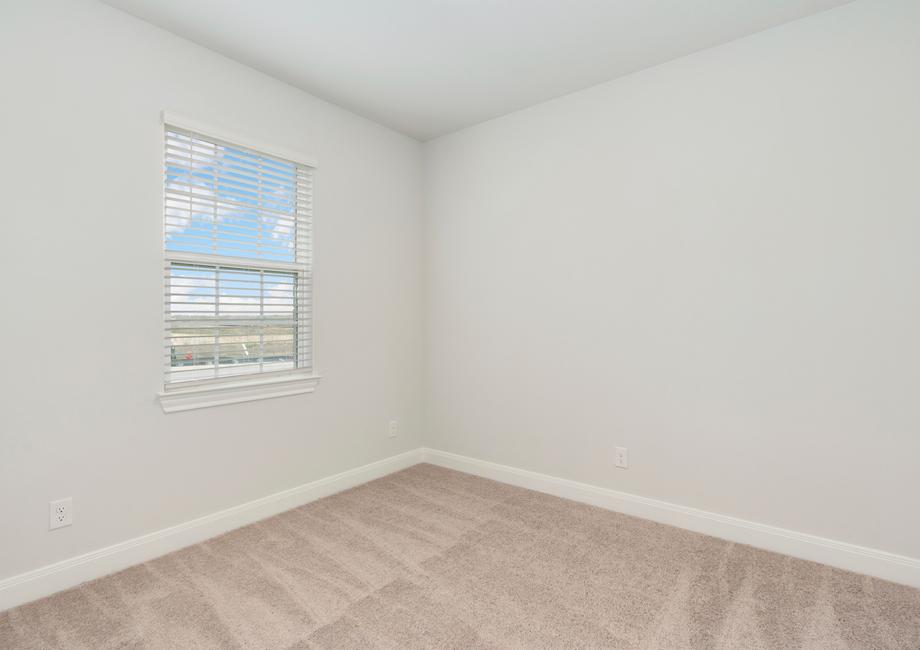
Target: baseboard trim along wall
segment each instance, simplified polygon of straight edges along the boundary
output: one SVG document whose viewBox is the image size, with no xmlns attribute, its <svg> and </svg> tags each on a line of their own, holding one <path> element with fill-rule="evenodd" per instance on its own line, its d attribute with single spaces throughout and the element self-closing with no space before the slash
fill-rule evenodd
<svg viewBox="0 0 920 650">
<path fill-rule="evenodd" d="M 413 450 L 305 484 L 167 528 L 14 576 L 0 580 L 0 612 L 152 559 L 240 527 L 406 468 L 422 462 L 422 448 Z"/>
<path fill-rule="evenodd" d="M 749 521 L 447 452 L 424 448 L 419 448 L 180 524 L 8 578 L 0 580 L 0 612 L 152 559 L 301 505 L 424 462 L 698 532 L 728 540 L 920 588 L 920 560 L 887 552 Z"/>
<path fill-rule="evenodd" d="M 717 537 L 727 540 L 911 586 L 920 588 L 920 559 L 909 557 L 767 525 L 587 484 L 447 452 L 424 448 L 423 455 L 425 462 L 537 491 Z"/>
</svg>

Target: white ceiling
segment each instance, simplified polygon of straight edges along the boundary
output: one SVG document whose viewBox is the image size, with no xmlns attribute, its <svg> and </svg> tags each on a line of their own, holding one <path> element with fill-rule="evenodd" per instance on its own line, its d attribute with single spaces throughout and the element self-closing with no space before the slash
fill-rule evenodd
<svg viewBox="0 0 920 650">
<path fill-rule="evenodd" d="M 426 140 L 555 97 L 848 2 L 842 0 L 102 0 L 136 16 L 399 131 Z"/>
</svg>

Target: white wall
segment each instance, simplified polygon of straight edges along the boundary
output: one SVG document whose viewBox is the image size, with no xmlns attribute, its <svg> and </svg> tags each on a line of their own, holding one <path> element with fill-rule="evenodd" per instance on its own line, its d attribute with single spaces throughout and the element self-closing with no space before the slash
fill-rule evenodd
<svg viewBox="0 0 920 650">
<path fill-rule="evenodd" d="M 920 4 L 912 0 L 865 0 L 476 126 L 426 144 L 427 444 L 431 447 L 920 558 L 920 289 Z M 630 448 L 631 469 L 614 470 L 614 446 Z"/>
<path fill-rule="evenodd" d="M 4 0 L 0 22 L 0 193 L 2 197 L 0 359 L 0 579 L 411 449 L 421 445 L 421 307 L 420 144 L 100 4 L 82 0 Z M 162 385 L 162 128 L 158 118 L 163 108 L 314 156 L 320 164 L 316 180 L 316 355 L 323 380 L 314 394 L 164 415 L 154 397 Z M 74 526 L 49 533 L 47 501 L 68 496 L 74 498 Z M 391 417 L 400 420 L 401 436 L 387 439 L 386 426 Z"/>
</svg>

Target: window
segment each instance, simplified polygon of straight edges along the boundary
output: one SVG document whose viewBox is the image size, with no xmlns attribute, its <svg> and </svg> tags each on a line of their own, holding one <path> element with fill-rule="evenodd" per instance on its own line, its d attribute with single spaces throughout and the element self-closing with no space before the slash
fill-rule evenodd
<svg viewBox="0 0 920 650">
<path fill-rule="evenodd" d="M 166 123 L 165 136 L 164 228 L 165 232 L 165 389 L 160 402 L 169 410 L 163 397 L 207 389 L 224 392 L 217 400 L 171 400 L 188 408 L 237 401 L 227 390 L 247 383 L 276 384 L 267 394 L 243 390 L 242 400 L 302 392 L 289 384 L 292 380 L 312 378 L 312 167 Z"/>
</svg>

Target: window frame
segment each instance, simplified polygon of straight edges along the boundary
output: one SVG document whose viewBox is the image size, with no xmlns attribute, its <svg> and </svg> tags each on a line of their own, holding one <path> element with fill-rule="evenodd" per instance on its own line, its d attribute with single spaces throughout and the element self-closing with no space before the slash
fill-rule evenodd
<svg viewBox="0 0 920 650">
<path fill-rule="evenodd" d="M 297 293 L 309 292 L 311 296 L 309 313 L 305 316 L 309 321 L 309 346 L 311 362 L 309 369 L 300 368 L 173 382 L 165 381 L 172 364 L 168 359 L 162 362 L 163 388 L 158 394 L 160 404 L 165 413 L 313 392 L 321 377 L 316 371 L 315 334 L 316 299 L 313 292 L 314 266 L 311 252 L 309 264 L 246 258 L 166 250 L 166 193 L 164 189 L 166 143 L 165 132 L 170 127 L 183 131 L 188 131 L 217 141 L 281 159 L 310 169 L 314 182 L 317 165 L 315 160 L 298 152 L 276 146 L 234 133 L 164 110 L 160 119 L 161 172 L 158 178 L 161 201 L 159 217 L 163 228 L 162 246 L 164 275 L 161 297 L 167 295 L 170 264 L 197 264 L 204 267 L 238 269 L 261 272 L 272 271 L 296 274 Z M 299 300 L 295 300 L 295 308 L 298 312 L 293 325 L 298 336 L 302 324 Z M 168 307 L 164 302 L 163 309 L 164 328 L 169 319 Z M 299 358 L 299 350 L 295 349 L 295 353 Z"/>
</svg>

